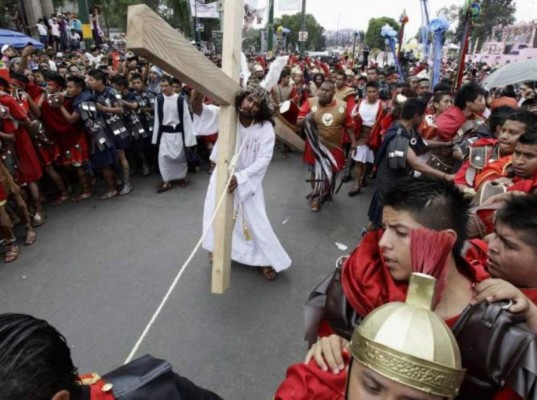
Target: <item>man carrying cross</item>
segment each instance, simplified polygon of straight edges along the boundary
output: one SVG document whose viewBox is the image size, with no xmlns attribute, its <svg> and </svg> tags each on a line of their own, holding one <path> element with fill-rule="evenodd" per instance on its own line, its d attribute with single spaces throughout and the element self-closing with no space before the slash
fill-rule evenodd
<svg viewBox="0 0 537 400">
<path fill-rule="evenodd" d="M 235 225 L 233 230 L 231 258 L 239 263 L 260 268 L 263 275 L 267 280 L 274 280 L 279 272 L 291 266 L 291 261 L 273 231 L 266 213 L 262 182 L 273 155 L 275 139 L 273 116 L 273 104 L 269 93 L 261 87 L 255 87 L 241 92 L 236 99 L 236 105 L 239 115 L 238 149 L 239 153 L 235 172 L 229 186 L 229 192 L 234 193 L 234 213 Z M 195 115 L 193 128 L 197 135 L 201 136 L 213 133 L 219 129 L 218 107 L 208 107 L 203 104 L 203 95 L 194 91 L 192 95 L 192 108 Z M 216 178 L 217 174 L 213 172 L 205 201 L 203 224 L 204 233 L 209 226 L 215 209 Z M 202 246 L 212 254 L 214 247 L 214 232 L 210 228 Z M 211 155 L 211 161 L 216 162 L 218 150 L 218 141 Z"/>
</svg>

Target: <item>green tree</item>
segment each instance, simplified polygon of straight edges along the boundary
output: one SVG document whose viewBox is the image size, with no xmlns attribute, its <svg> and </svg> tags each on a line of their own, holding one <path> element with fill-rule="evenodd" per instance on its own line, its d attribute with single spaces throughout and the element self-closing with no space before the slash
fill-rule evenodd
<svg viewBox="0 0 537 400">
<path fill-rule="evenodd" d="M 166 19 L 173 27 L 178 29 L 190 38 L 194 38 L 194 29 L 193 22 L 190 16 L 189 4 L 189 0 L 161 0 L 162 6 L 172 11 L 167 15 Z"/>
<path fill-rule="evenodd" d="M 474 27 L 472 31 L 472 39 L 474 43 L 478 39 L 478 51 L 479 51 L 489 35 L 492 33 L 492 28 L 497 25 L 509 25 L 514 23 L 515 19 L 514 15 L 516 10 L 516 6 L 514 0 L 481 0 L 481 10 L 480 14 L 474 23 Z M 459 13 L 459 24 L 457 28 L 456 36 L 459 41 L 461 40 L 464 27 L 465 15 L 465 8 L 460 8 Z"/>
<path fill-rule="evenodd" d="M 308 38 L 305 43 L 305 49 L 308 50 L 314 51 L 323 49 L 324 42 L 324 38 L 323 36 L 325 29 L 320 25 L 312 14 L 305 14 L 305 28 L 308 33 Z M 294 15 L 283 15 L 282 18 L 275 21 L 275 27 L 281 25 L 286 28 L 290 29 L 291 32 L 287 35 L 287 45 L 291 44 L 292 48 L 295 49 L 299 44 L 298 39 L 298 35 L 301 30 L 301 12 Z"/>
<path fill-rule="evenodd" d="M 188 0 L 145 0 L 144 3 L 157 12 L 172 26 L 179 29 L 187 36 L 193 37 L 193 23 L 190 17 L 189 10 L 189 4 Z M 106 28 L 117 28 L 126 29 L 127 18 L 126 18 L 128 7 L 135 4 L 140 4 L 140 0 L 94 0 L 90 3 L 102 6 L 102 13 L 103 23 Z"/>
<path fill-rule="evenodd" d="M 389 24 L 394 30 L 399 31 L 400 25 L 393 18 L 387 17 L 381 17 L 377 18 L 370 18 L 368 26 L 365 36 L 365 42 L 372 50 L 373 48 L 384 49 L 385 47 L 385 39 L 381 35 L 381 29 L 385 24 Z"/>
</svg>

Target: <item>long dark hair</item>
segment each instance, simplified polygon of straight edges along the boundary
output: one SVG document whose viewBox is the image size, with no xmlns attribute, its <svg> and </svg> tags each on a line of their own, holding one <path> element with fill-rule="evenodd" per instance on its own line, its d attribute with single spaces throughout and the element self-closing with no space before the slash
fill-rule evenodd
<svg viewBox="0 0 537 400">
<path fill-rule="evenodd" d="M 248 88 L 238 93 L 236 97 L 235 107 L 239 113 L 242 105 L 243 100 L 250 95 L 252 95 L 259 99 L 260 106 L 260 110 L 254 118 L 255 122 L 262 124 L 266 121 L 271 123 L 274 127 L 275 123 L 273 117 L 274 111 L 272 103 L 272 99 L 267 91 L 260 87 L 254 88 Z"/>
</svg>

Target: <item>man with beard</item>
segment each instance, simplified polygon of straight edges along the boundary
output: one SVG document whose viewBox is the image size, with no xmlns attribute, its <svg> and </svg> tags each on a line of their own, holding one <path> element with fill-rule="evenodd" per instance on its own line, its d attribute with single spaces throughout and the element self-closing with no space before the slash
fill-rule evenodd
<svg viewBox="0 0 537 400">
<path fill-rule="evenodd" d="M 318 93 L 320 89 L 321 85 L 325 79 L 323 74 L 319 72 L 313 74 L 313 77 L 309 83 L 309 88 L 311 95 L 311 97 L 315 97 L 318 96 Z"/>
<path fill-rule="evenodd" d="M 272 118 L 274 111 L 270 94 L 263 87 L 258 86 L 242 92 L 236 97 L 236 107 L 239 114 L 239 129 L 237 141 L 237 148 L 241 149 L 238 157 L 236 169 L 229 186 L 229 192 L 234 193 L 235 213 L 236 219 L 232 238 L 231 259 L 242 264 L 259 268 L 265 279 L 274 280 L 278 273 L 291 266 L 291 260 L 281 245 L 273 230 L 267 217 L 262 182 L 273 155 L 275 141 L 274 124 Z M 200 136 L 213 134 L 219 127 L 219 108 L 215 106 L 208 107 L 203 104 L 203 95 L 193 91 L 191 99 L 194 115 L 194 131 Z M 204 208 L 203 231 L 209 231 L 203 243 L 203 248 L 209 251 L 211 260 L 214 247 L 214 233 L 209 224 L 215 211 L 216 193 L 216 172 L 211 175 Z M 216 143 L 211 156 L 211 161 L 217 162 L 218 142 Z M 226 167 L 218 165 L 216 168 Z"/>
<path fill-rule="evenodd" d="M 300 127 L 305 127 L 307 140 L 304 156 L 305 163 L 310 166 L 312 191 L 309 197 L 312 212 L 320 211 L 321 203 L 332 196 L 335 188 L 335 180 L 337 173 L 344 168 L 345 156 L 342 146 L 344 132 L 348 135 L 351 141 L 351 148 L 356 149 L 356 142 L 353 129 L 354 123 L 347 105 L 344 101 L 335 98 L 335 85 L 333 81 L 327 80 L 322 83 L 317 97 L 310 98 L 302 105 L 297 122 Z"/>
</svg>

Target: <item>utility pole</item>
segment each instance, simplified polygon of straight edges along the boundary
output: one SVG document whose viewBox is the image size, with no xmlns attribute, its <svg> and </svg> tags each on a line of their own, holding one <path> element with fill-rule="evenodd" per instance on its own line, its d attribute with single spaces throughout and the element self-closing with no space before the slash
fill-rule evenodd
<svg viewBox="0 0 537 400">
<path fill-rule="evenodd" d="M 92 38 L 92 33 L 89 15 L 89 12 L 87 0 L 78 0 L 78 16 L 82 24 L 83 37 L 81 38 L 83 43 L 85 43 L 87 49 Z"/>
<path fill-rule="evenodd" d="M 357 38 L 359 34 L 358 31 L 355 31 L 353 34 L 353 41 L 352 58 L 352 65 L 353 69 L 355 65 L 355 58 L 356 44 Z"/>
<path fill-rule="evenodd" d="M 268 52 L 271 52 L 273 49 L 274 27 L 274 0 L 269 0 L 269 12 L 267 28 L 267 32 L 268 36 L 267 43 Z"/>
<path fill-rule="evenodd" d="M 197 0 L 194 0 L 194 9 L 195 13 L 194 20 L 194 30 L 196 45 L 199 49 L 200 47 L 200 40 L 198 28 L 197 6 Z"/>
<path fill-rule="evenodd" d="M 307 37 L 305 25 L 305 16 L 306 4 L 306 0 L 302 0 L 302 4 L 301 23 L 301 31 L 299 36 L 300 46 L 300 56 L 303 57 L 304 55 L 305 46 L 305 42 L 307 39 Z"/>
</svg>

